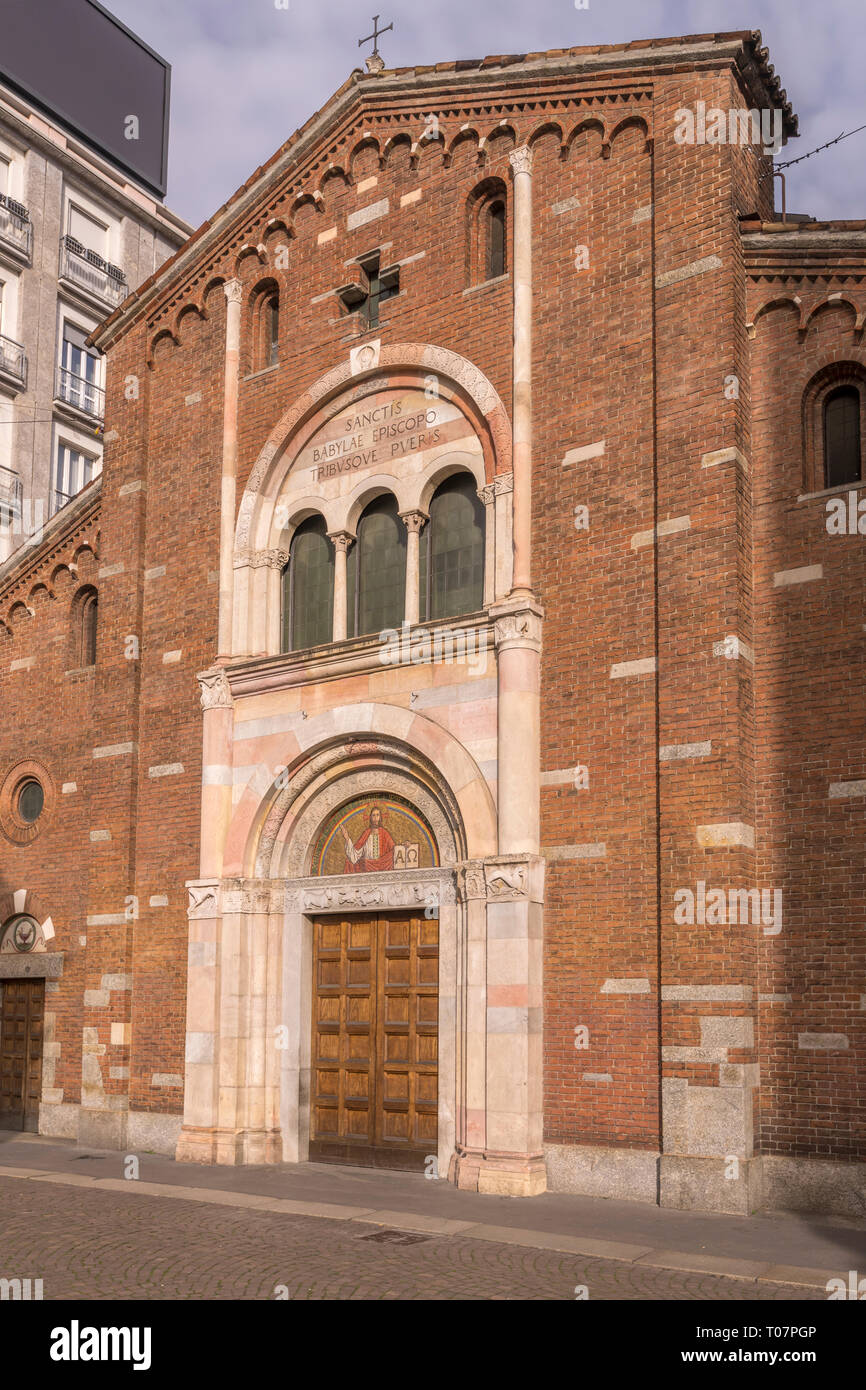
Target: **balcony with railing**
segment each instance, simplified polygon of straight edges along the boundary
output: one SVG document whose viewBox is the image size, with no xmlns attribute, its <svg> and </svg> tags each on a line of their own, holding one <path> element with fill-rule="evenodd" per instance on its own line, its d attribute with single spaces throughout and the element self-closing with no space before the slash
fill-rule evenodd
<svg viewBox="0 0 866 1390">
<path fill-rule="evenodd" d="M 61 237 L 59 271 L 60 279 L 70 287 L 113 308 L 120 304 L 128 295 L 129 289 L 124 272 L 118 267 L 108 262 L 96 252 L 89 249 L 70 235 Z"/>
<path fill-rule="evenodd" d="M 27 379 L 27 357 L 23 345 L 10 338 L 0 335 L 0 381 L 14 390 L 22 390 L 26 387 Z"/>
<path fill-rule="evenodd" d="M 55 489 L 51 493 L 51 513 L 52 517 L 56 513 L 76 496 L 76 493 L 70 494 L 66 494 Z"/>
<path fill-rule="evenodd" d="M 95 420 L 102 420 L 104 416 L 104 390 L 92 382 L 62 367 L 56 369 L 55 403 L 65 405 Z"/>
<path fill-rule="evenodd" d="M 32 225 L 27 207 L 4 195 L 0 195 L 0 250 L 10 251 L 15 259 L 29 265 L 31 259 L 32 245 Z"/>
<path fill-rule="evenodd" d="M 4 466 L 0 466 L 0 528 L 10 526 L 21 517 L 23 494 L 22 480 L 14 470 Z"/>
</svg>

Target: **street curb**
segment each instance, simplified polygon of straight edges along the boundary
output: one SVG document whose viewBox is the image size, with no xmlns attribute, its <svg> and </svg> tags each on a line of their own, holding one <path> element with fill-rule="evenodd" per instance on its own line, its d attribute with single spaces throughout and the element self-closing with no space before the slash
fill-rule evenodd
<svg viewBox="0 0 866 1390">
<path fill-rule="evenodd" d="M 125 1179 L 103 1178 L 41 1170 L 0 1166 L 0 1179 L 45 1182 L 125 1194 L 134 1194 L 264 1211 L 287 1216 L 300 1216 L 373 1225 L 415 1233 L 446 1236 L 459 1235 L 472 1239 L 684 1272 L 704 1274 L 754 1283 L 826 1288 L 827 1279 L 839 1277 L 839 1269 L 818 1269 L 725 1258 L 590 1238 L 574 1237 L 383 1209 L 305 1201 Z"/>
</svg>

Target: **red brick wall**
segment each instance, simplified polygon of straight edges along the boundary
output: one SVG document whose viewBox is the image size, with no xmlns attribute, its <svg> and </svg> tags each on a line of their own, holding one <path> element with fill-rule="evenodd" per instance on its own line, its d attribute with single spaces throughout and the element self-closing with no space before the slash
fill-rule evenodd
<svg viewBox="0 0 866 1390">
<path fill-rule="evenodd" d="M 866 798 L 830 798 L 830 784 L 860 780 L 866 773 L 866 724 L 863 695 L 866 661 L 863 597 L 866 580 L 866 538 L 861 535 L 830 535 L 827 531 L 827 496 L 798 501 L 807 491 L 801 421 L 803 395 L 814 374 L 833 361 L 866 364 L 864 345 L 855 332 L 853 310 L 829 303 L 800 336 L 797 323 L 835 292 L 860 298 L 852 274 L 806 275 L 811 266 L 793 264 L 784 276 L 756 278 L 750 287 L 750 319 L 774 297 L 800 295 L 802 306 L 779 306 L 757 319 L 752 346 L 755 516 L 756 670 L 761 694 L 757 714 L 757 786 L 761 879 L 783 891 L 783 931 L 760 942 L 759 987 L 762 995 L 791 996 L 789 1001 L 762 1004 L 760 1016 L 761 1094 L 760 1133 L 764 1153 L 853 1159 L 866 1157 L 862 1078 L 866 1045 L 864 912 L 866 881 L 863 841 L 866 830 Z M 848 1049 L 814 1050 L 798 1047 L 800 1034 L 846 1035 Z M 819 564 L 824 577 L 797 585 L 775 586 L 776 573 Z"/>
<path fill-rule="evenodd" d="M 78 942 L 87 932 L 92 866 L 90 837 L 92 749 L 96 740 L 94 669 L 80 670 L 72 653 L 73 601 L 82 586 L 96 583 L 99 556 L 97 484 L 74 510 L 74 519 L 52 527 L 44 545 L 21 561 L 3 588 L 0 610 L 0 779 L 4 783 L 3 814 L 8 815 L 8 796 L 17 780 L 14 770 L 22 759 L 33 760 L 45 770 L 48 795 L 36 836 L 24 845 L 0 831 L 0 897 L 28 889 L 28 909 L 42 918 L 50 913 L 56 935 L 46 946 L 65 955 L 62 979 L 48 982 L 45 1011 L 56 1013 L 55 1040 L 61 1046 L 55 1069 L 55 1087 L 64 1089 L 64 1100 L 78 1101 L 81 1078 L 82 1000 L 86 984 L 88 953 Z M 12 669 L 15 663 L 31 660 L 31 665 Z M 75 783 L 77 790 L 62 791 L 67 783 Z"/>
</svg>

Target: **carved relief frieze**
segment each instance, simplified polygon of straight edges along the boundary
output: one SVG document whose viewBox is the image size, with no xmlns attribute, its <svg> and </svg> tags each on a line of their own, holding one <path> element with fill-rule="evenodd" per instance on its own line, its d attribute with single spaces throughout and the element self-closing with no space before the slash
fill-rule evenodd
<svg viewBox="0 0 866 1390">
<path fill-rule="evenodd" d="M 528 868 L 526 862 L 508 862 L 500 860 L 494 863 L 485 863 L 484 869 L 488 898 L 496 900 L 512 900 L 526 897 L 528 890 Z"/>
<path fill-rule="evenodd" d="M 221 667 L 198 674 L 197 678 L 201 689 L 201 707 L 204 711 L 216 708 L 223 708 L 232 709 L 233 703 L 230 688 L 225 671 Z"/>
<path fill-rule="evenodd" d="M 350 876 L 301 881 L 297 886 L 298 910 L 305 912 L 322 912 L 346 910 L 389 909 L 431 909 L 454 904 L 456 897 L 452 873 L 431 874 L 418 871 L 395 871 L 365 875 L 362 882 Z"/>
<path fill-rule="evenodd" d="M 189 919 L 212 918 L 217 916 L 219 901 L 219 881 L 208 881 L 188 882 L 186 886 L 188 891 L 188 905 L 187 914 Z"/>
<path fill-rule="evenodd" d="M 483 861 L 470 861 L 457 866 L 457 881 L 459 898 L 464 901 L 472 899 L 485 899 L 487 895 L 487 886 L 485 877 Z"/>
</svg>

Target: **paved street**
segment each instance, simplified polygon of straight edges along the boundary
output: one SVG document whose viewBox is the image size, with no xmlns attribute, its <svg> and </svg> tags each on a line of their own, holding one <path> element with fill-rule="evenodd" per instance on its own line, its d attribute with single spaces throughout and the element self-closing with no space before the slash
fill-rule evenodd
<svg viewBox="0 0 866 1390">
<path fill-rule="evenodd" d="M 42 1278 L 44 1299 L 210 1299 L 273 1299 L 282 1284 L 292 1300 L 574 1300 L 576 1286 L 585 1286 L 590 1300 L 825 1300 L 824 1290 L 655 1268 L 619 1260 L 589 1258 L 457 1234 L 427 1236 L 400 1230 L 386 1237 L 387 1228 L 354 1221 L 290 1215 L 207 1202 L 94 1189 L 86 1177 L 60 1182 L 2 1177 L 0 1185 L 0 1276 Z"/>
</svg>

